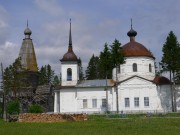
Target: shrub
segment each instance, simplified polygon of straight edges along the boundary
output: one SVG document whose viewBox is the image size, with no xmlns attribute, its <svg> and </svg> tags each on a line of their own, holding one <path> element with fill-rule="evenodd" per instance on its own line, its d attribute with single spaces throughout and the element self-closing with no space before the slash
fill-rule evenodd
<svg viewBox="0 0 180 135">
<path fill-rule="evenodd" d="M 43 111 L 42 106 L 41 106 L 38 104 L 32 104 L 29 108 L 29 113 L 42 113 Z"/>
<path fill-rule="evenodd" d="M 9 115 L 14 114 L 19 114 L 20 112 L 20 104 L 18 100 L 16 98 L 15 100 L 11 100 L 7 105 L 7 113 L 11 114 Z"/>
</svg>

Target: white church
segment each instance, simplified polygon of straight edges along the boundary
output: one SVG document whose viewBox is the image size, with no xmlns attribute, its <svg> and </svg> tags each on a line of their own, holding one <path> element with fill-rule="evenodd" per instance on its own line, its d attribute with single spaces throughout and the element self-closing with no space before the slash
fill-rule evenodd
<svg viewBox="0 0 180 135">
<path fill-rule="evenodd" d="M 155 58 L 149 50 L 143 45 L 135 41 L 135 37 L 138 33 L 132 28 L 132 24 L 130 30 L 127 34 L 131 40 L 128 43 L 122 46 L 125 57 L 125 63 L 121 65 L 117 69 L 113 69 L 113 74 L 112 79 L 96 80 L 87 80 L 79 81 L 79 60 L 76 55 L 73 51 L 72 43 L 71 30 L 71 24 L 70 22 L 69 43 L 68 50 L 60 61 L 61 61 L 61 86 L 57 87 L 54 92 L 55 93 L 54 102 L 54 113 L 103 113 L 107 111 L 112 112 L 118 112 L 133 113 L 140 112 L 138 113 L 155 112 L 172 112 L 170 81 L 166 77 L 160 76 L 156 76 L 155 69 Z M 177 97 L 177 110 L 180 111 L 180 98 Z M 176 92 L 180 94 L 180 90 Z"/>
</svg>

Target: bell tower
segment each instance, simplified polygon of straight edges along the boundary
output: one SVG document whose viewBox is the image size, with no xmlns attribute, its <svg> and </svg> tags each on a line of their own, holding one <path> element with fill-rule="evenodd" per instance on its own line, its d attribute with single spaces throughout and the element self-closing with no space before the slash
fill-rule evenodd
<svg viewBox="0 0 180 135">
<path fill-rule="evenodd" d="M 61 62 L 61 85 L 64 86 L 75 86 L 77 83 L 79 79 L 79 60 L 73 50 L 72 43 L 71 26 L 71 20 L 70 18 L 70 22 L 69 39 L 69 43 L 68 50 L 64 55 L 62 59 L 60 60 Z"/>
</svg>

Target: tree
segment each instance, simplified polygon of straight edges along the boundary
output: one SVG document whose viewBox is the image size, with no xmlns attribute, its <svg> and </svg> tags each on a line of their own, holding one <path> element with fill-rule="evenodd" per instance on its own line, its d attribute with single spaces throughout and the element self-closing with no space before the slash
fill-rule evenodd
<svg viewBox="0 0 180 135">
<path fill-rule="evenodd" d="M 83 69 L 81 59 L 79 57 L 79 80 L 83 80 L 84 78 Z"/>
<path fill-rule="evenodd" d="M 52 70 L 50 65 L 48 64 L 49 65 L 42 66 L 39 72 L 40 72 L 39 81 L 39 85 L 51 84 L 54 78 L 54 71 Z"/>
<path fill-rule="evenodd" d="M 54 78 L 54 71 L 52 70 L 50 65 L 48 64 L 46 69 L 47 71 L 47 82 L 48 84 L 52 83 L 52 82 Z"/>
<path fill-rule="evenodd" d="M 60 81 L 57 75 L 56 76 L 55 74 L 54 79 L 52 83 L 55 87 L 56 86 L 60 84 Z"/>
<path fill-rule="evenodd" d="M 30 84 L 27 79 L 27 76 L 25 68 L 24 70 L 23 68 L 20 61 L 20 58 L 17 58 L 14 63 L 5 69 L 4 74 L 4 91 L 7 93 L 12 91 L 14 97 L 18 96 L 17 95 L 17 92 L 22 88 L 30 86 Z"/>
<path fill-rule="evenodd" d="M 121 44 L 116 38 L 113 43 L 110 47 L 111 47 L 111 57 L 112 65 L 115 69 L 116 67 L 116 88 L 115 86 L 116 90 L 116 101 L 117 113 L 119 113 L 119 106 L 118 99 L 118 95 L 117 80 L 118 82 L 117 75 L 117 68 L 121 65 L 119 64 L 123 64 L 125 62 L 124 57 L 124 55 L 122 49 Z"/>
<path fill-rule="evenodd" d="M 180 69 L 180 61 L 179 57 L 180 53 L 180 48 L 179 44 L 177 40 L 177 38 L 173 32 L 174 31 L 170 31 L 169 35 L 167 36 L 166 41 L 163 46 L 163 49 L 162 47 L 163 54 L 161 62 L 162 62 L 164 71 L 169 71 L 170 75 L 170 79 L 171 83 L 173 78 L 173 83 L 176 75 L 176 73 L 178 73 Z M 172 111 L 176 111 L 176 94 L 174 93 L 176 93 L 173 89 L 171 84 L 171 96 L 172 102 L 171 100 L 172 104 Z"/>
<path fill-rule="evenodd" d="M 39 81 L 39 85 L 43 85 L 47 83 L 47 76 L 46 76 L 47 74 L 46 70 L 46 66 L 44 67 L 42 66 L 39 72 L 40 72 Z"/>
<path fill-rule="evenodd" d="M 87 80 L 98 79 L 99 77 L 98 63 L 99 57 L 95 56 L 94 55 L 93 53 L 92 57 L 91 57 L 89 62 L 88 65 L 86 72 L 86 76 Z"/>
<path fill-rule="evenodd" d="M 112 63 L 114 68 L 115 67 L 119 65 L 124 63 L 125 61 L 124 59 L 124 55 L 122 49 L 121 44 L 116 38 L 113 43 L 110 47 L 111 47 L 110 52 L 111 50 L 111 57 Z"/>
<path fill-rule="evenodd" d="M 98 66 L 100 70 L 99 71 L 99 75 L 100 79 L 111 78 L 112 76 L 112 69 L 113 65 L 112 67 L 111 57 L 111 53 L 110 51 L 107 43 L 105 43 L 103 52 L 100 52 Z"/>
</svg>

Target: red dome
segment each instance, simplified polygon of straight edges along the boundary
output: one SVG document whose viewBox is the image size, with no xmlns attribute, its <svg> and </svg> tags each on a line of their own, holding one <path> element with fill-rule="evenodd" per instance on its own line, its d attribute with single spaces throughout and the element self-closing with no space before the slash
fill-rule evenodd
<svg viewBox="0 0 180 135">
<path fill-rule="evenodd" d="M 141 44 L 137 42 L 133 41 L 130 41 L 130 42 L 126 44 L 122 47 L 123 49 L 123 50 L 125 57 L 138 56 L 145 56 L 154 58 L 154 57 L 150 51 L 145 47 Z"/>
<path fill-rule="evenodd" d="M 64 54 L 63 59 L 62 57 L 61 61 L 77 61 L 78 60 L 76 55 L 75 54 L 72 49 L 72 47 L 69 47 L 68 52 Z"/>
</svg>

